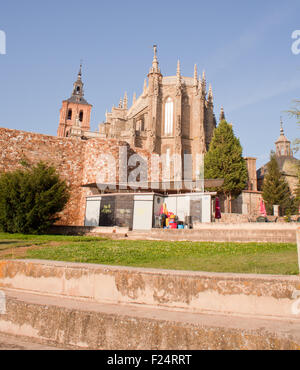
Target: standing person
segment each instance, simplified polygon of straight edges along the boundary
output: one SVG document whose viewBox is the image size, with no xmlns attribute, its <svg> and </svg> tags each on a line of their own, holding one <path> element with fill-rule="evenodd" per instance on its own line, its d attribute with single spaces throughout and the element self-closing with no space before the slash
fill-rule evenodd
<svg viewBox="0 0 300 370">
<path fill-rule="evenodd" d="M 217 219 L 217 220 L 221 219 L 221 213 L 220 202 L 218 197 L 216 197 L 215 208 L 215 219 Z"/>
</svg>

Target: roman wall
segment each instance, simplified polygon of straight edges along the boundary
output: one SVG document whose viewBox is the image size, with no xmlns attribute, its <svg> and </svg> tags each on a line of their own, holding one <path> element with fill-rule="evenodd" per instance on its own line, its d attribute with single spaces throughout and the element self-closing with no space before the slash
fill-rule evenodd
<svg viewBox="0 0 300 370">
<path fill-rule="evenodd" d="M 112 160 L 114 159 L 116 166 L 116 181 L 118 181 L 119 155 L 119 146 L 127 146 L 127 158 L 133 154 L 138 154 L 143 156 L 149 161 L 150 156 L 147 151 L 129 147 L 127 143 L 115 140 L 99 139 L 82 140 L 75 137 L 63 138 L 3 128 L 0 128 L 0 172 L 10 171 L 23 168 L 22 163 L 26 161 L 30 165 L 43 161 L 55 167 L 60 176 L 64 179 L 70 187 L 71 197 L 65 209 L 61 212 L 58 224 L 62 225 L 81 226 L 84 224 L 85 204 L 85 197 L 93 192 L 90 188 L 81 185 L 96 184 L 99 175 L 104 171 L 107 171 L 107 163 L 104 157 L 108 155 Z M 148 168 L 148 176 L 150 172 L 150 165 Z"/>
<path fill-rule="evenodd" d="M 83 164 L 82 158 L 84 150 L 84 146 L 82 141 L 76 138 L 60 138 L 39 134 L 3 128 L 0 128 L 0 146 L 1 150 L 0 165 L 0 172 L 5 171 L 12 171 L 18 168 L 22 168 L 22 161 L 26 161 L 29 164 L 34 164 L 43 161 L 54 166 L 61 177 L 65 179 L 70 188 L 71 194 L 70 200 L 64 211 L 61 214 L 59 224 L 80 225 L 83 218 L 83 211 L 82 206 L 84 197 L 83 190 L 80 186 L 82 182 Z"/>
</svg>

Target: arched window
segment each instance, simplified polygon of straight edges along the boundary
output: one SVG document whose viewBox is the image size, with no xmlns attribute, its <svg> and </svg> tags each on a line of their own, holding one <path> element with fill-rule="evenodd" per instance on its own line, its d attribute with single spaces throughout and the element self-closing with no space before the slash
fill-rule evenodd
<svg viewBox="0 0 300 370">
<path fill-rule="evenodd" d="M 68 117 L 67 115 L 69 121 L 70 120 L 72 119 L 72 109 L 69 109 L 68 112 Z"/>
<path fill-rule="evenodd" d="M 80 87 L 78 85 L 76 91 L 77 89 L 77 93 L 80 93 Z"/>
<path fill-rule="evenodd" d="M 83 120 L 83 111 L 80 111 L 79 116 L 79 121 L 82 122 Z"/>
<path fill-rule="evenodd" d="M 165 135 L 172 135 L 173 133 L 173 102 L 171 98 L 169 97 L 166 102 L 165 105 L 165 120 L 164 131 Z"/>
</svg>

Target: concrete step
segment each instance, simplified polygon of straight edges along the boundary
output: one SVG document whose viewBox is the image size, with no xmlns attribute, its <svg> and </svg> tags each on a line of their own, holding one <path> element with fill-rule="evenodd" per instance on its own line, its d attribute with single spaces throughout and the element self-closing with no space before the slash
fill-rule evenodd
<svg viewBox="0 0 300 370">
<path fill-rule="evenodd" d="M 0 350 L 10 350 L 8 351 L 15 350 L 55 350 L 59 349 L 59 348 L 40 343 L 31 339 L 24 337 L 17 336 L 0 333 Z"/>
<path fill-rule="evenodd" d="M 163 229 L 139 230 L 129 231 L 128 228 L 108 227 L 65 227 L 55 226 L 48 232 L 52 233 L 66 235 L 86 235 L 116 239 L 145 240 L 189 241 L 210 242 L 262 242 L 285 243 L 296 243 L 296 229 L 299 228 L 300 223 L 258 223 L 255 222 L 251 223 L 232 224 L 220 223 L 200 224 L 194 229 L 175 230 L 167 229 Z"/>
<path fill-rule="evenodd" d="M 206 313 L 255 315 L 261 317 L 297 318 L 300 322 L 300 315 L 293 312 L 293 307 L 297 302 L 300 291 L 300 276 L 289 276 L 219 273 L 141 268 L 65 262 L 59 261 L 25 260 L 1 260 L 0 265 L 0 289 L 8 288 L 30 293 L 50 295 L 76 299 L 88 299 L 96 303 L 120 304 L 179 310 L 194 313 Z"/>
<path fill-rule="evenodd" d="M 192 350 L 216 349 L 218 350 L 231 349 L 300 349 L 300 322 L 296 319 L 265 319 L 248 316 L 200 314 L 171 310 L 142 307 L 138 305 L 104 304 L 97 303 L 82 299 L 74 299 L 27 293 L 5 288 L 4 292 L 6 297 L 6 311 L 0 315 L 0 333 L 7 335 L 20 336 L 30 341 L 43 343 L 43 345 L 66 348 L 118 350 Z"/>
<path fill-rule="evenodd" d="M 147 231 L 130 231 L 127 234 L 130 239 L 141 240 L 155 240 L 178 241 L 218 242 L 241 242 L 245 243 L 254 242 L 287 243 L 296 243 L 296 233 L 297 225 L 275 225 L 247 224 L 236 225 L 216 224 L 204 224 L 198 229 L 185 229 L 181 230 L 161 229 L 154 229 Z"/>
</svg>

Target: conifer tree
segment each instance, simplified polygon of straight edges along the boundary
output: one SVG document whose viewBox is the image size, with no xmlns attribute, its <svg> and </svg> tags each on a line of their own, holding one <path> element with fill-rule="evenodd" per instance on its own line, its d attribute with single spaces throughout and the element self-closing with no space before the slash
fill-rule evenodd
<svg viewBox="0 0 300 370">
<path fill-rule="evenodd" d="M 263 186 L 263 198 L 266 205 L 266 209 L 268 214 L 273 214 L 273 205 L 279 205 L 280 207 L 281 214 L 292 213 L 294 210 L 294 200 L 291 193 L 288 185 L 285 179 L 280 171 L 279 166 L 277 162 L 275 154 L 272 151 L 269 162 L 267 165 L 267 172 L 264 179 Z"/>
<path fill-rule="evenodd" d="M 69 192 L 65 181 L 60 179 L 54 167 L 48 166 L 45 163 L 41 162 L 32 167 L 26 165 L 24 169 L 3 173 L 0 176 L 0 229 L 6 232 L 15 233 L 41 233 L 47 230 L 48 227 L 58 220 L 57 213 L 63 210 L 69 198 Z"/>
<path fill-rule="evenodd" d="M 214 134 L 208 151 L 205 156 L 204 164 L 205 178 L 210 179 L 224 179 L 224 182 L 222 186 L 216 189 L 212 189 L 224 194 L 228 200 L 233 196 L 239 195 L 246 185 L 248 177 L 248 174 L 246 162 L 242 155 L 242 148 L 239 139 L 235 137 L 232 126 L 227 123 L 226 120 L 222 120 L 214 131 Z"/>
<path fill-rule="evenodd" d="M 297 184 L 294 193 L 295 191 L 295 207 L 299 209 L 300 203 L 300 169 L 298 169 L 298 182 Z"/>
</svg>

